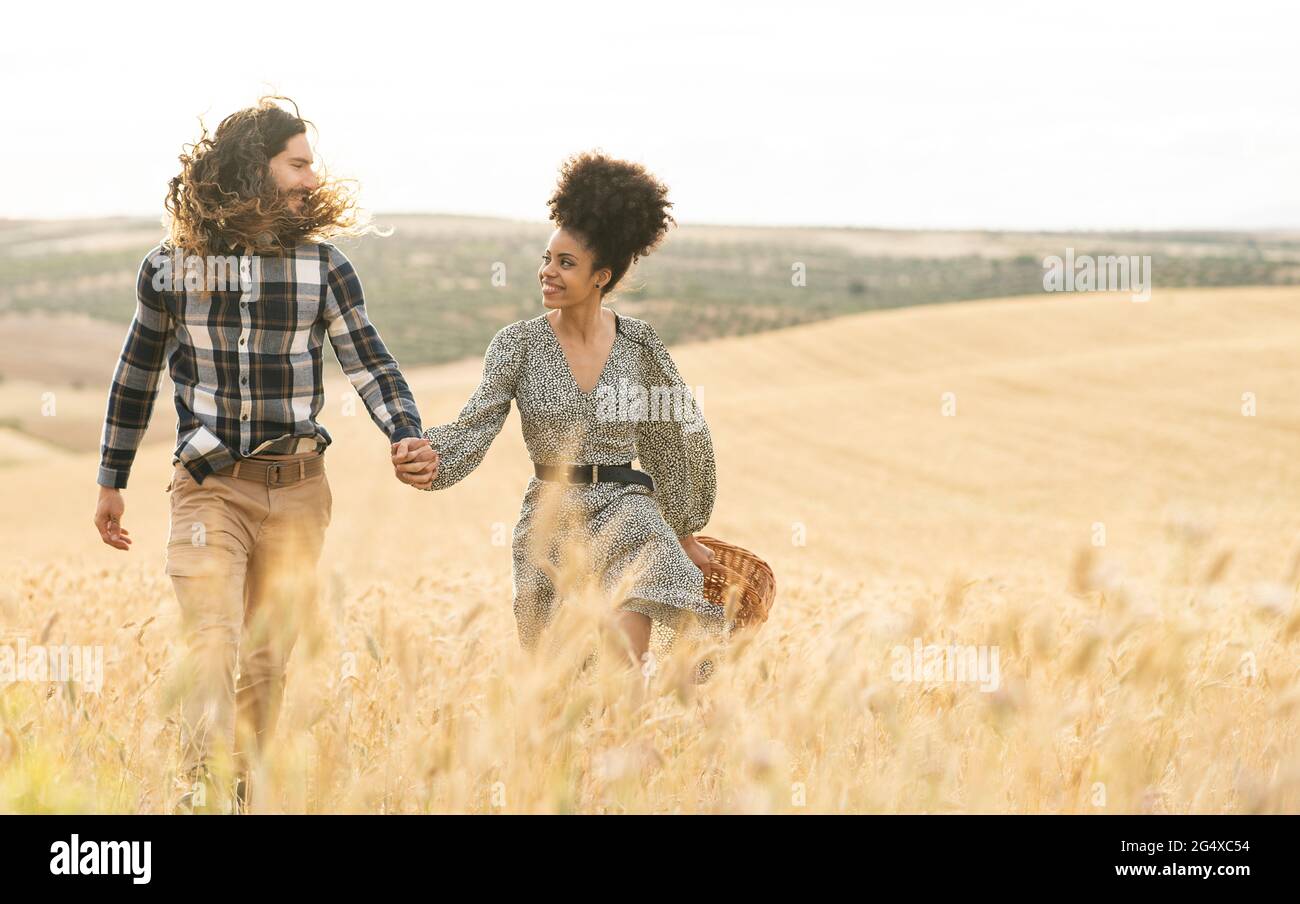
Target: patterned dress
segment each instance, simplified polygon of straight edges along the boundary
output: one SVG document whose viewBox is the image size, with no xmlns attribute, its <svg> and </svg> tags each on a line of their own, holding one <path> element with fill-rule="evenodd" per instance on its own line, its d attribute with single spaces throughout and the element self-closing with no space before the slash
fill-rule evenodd
<svg viewBox="0 0 1300 904">
<path fill-rule="evenodd" d="M 638 459 L 640 468 L 652 476 L 656 489 L 625 483 L 565 484 L 530 477 L 513 537 L 514 610 L 521 646 L 532 650 L 556 611 L 575 571 L 587 584 L 621 596 L 621 608 L 642 613 L 676 632 L 690 625 L 714 634 L 728 631 L 724 610 L 702 596 L 703 576 L 679 543 L 678 536 L 698 531 L 708 522 L 716 495 L 715 461 L 710 433 L 694 396 L 681 378 L 662 341 L 646 321 L 616 314 L 616 339 L 595 387 L 584 393 L 576 383 L 555 331 L 545 315 L 513 323 L 497 332 L 486 350 L 481 383 L 454 422 L 423 432 L 440 455 L 439 473 L 430 490 L 443 490 L 460 481 L 477 467 L 507 418 L 512 399 L 517 403 L 526 446 L 533 463 L 619 465 Z"/>
</svg>

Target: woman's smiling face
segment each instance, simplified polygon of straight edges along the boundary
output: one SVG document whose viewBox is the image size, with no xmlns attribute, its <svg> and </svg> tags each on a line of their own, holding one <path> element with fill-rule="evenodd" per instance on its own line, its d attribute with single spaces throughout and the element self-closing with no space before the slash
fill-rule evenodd
<svg viewBox="0 0 1300 904">
<path fill-rule="evenodd" d="M 542 262 L 538 272 L 544 306 L 551 308 L 561 308 L 585 302 L 593 292 L 599 294 L 601 286 L 609 282 L 611 271 L 607 268 L 594 268 L 594 255 L 577 236 L 558 227 L 552 235 L 542 256 Z"/>
</svg>

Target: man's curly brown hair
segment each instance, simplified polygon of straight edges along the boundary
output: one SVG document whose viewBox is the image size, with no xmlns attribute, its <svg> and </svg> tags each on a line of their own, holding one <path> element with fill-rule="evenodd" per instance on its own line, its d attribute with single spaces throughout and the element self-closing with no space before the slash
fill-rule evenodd
<svg viewBox="0 0 1300 904">
<path fill-rule="evenodd" d="M 602 295 L 612 290 L 635 261 L 648 254 L 662 240 L 670 225 L 676 222 L 668 211 L 672 204 L 667 198 L 668 188 L 640 164 L 612 158 L 599 151 L 575 154 L 563 163 L 558 184 L 548 203 L 552 221 L 559 227 L 577 235 L 595 257 L 594 269 L 610 268 L 611 280 L 601 288 Z"/>
<path fill-rule="evenodd" d="M 288 141 L 312 124 L 299 115 L 297 105 L 287 97 L 269 96 L 260 98 L 257 105 L 231 114 L 221 121 L 211 138 L 200 121 L 201 137 L 180 154 L 181 172 L 171 180 L 165 202 L 171 246 L 188 254 L 204 256 L 231 250 L 267 255 L 282 255 L 303 241 L 323 241 L 336 235 L 356 235 L 374 230 L 357 211 L 355 182 L 320 174 L 318 189 L 306 195 L 300 214 L 288 207 L 289 196 L 279 191 L 270 172 L 269 161 L 283 151 Z M 293 113 L 276 104 L 281 100 L 293 107 Z"/>
</svg>

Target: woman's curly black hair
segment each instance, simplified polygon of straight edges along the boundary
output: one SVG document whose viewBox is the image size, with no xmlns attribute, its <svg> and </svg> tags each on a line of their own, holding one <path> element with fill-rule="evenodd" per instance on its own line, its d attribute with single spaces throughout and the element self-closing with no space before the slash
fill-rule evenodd
<svg viewBox="0 0 1300 904">
<path fill-rule="evenodd" d="M 640 164 L 612 158 L 599 151 L 576 154 L 564 162 L 557 187 L 548 202 L 552 221 L 559 227 L 576 234 L 596 257 L 593 269 L 610 268 L 612 275 L 610 281 L 601 287 L 602 295 L 612 290 L 634 262 L 657 246 L 674 220 L 668 211 L 672 204 L 667 198 L 668 188 Z"/>
</svg>

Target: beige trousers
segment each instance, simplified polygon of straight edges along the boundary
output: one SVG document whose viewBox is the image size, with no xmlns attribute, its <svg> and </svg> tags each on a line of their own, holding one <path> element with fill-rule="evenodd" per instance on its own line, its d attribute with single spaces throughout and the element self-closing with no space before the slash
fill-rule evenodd
<svg viewBox="0 0 1300 904">
<path fill-rule="evenodd" d="M 200 485 L 177 463 L 171 483 L 171 519 L 166 562 L 180 606 L 186 653 L 180 677 L 182 772 L 188 776 L 211 761 L 219 747 L 231 755 L 235 768 L 245 773 L 273 733 L 283 699 L 286 665 L 301 626 L 315 609 L 318 560 L 333 504 L 325 473 L 282 487 L 224 474 L 210 475 Z M 307 459 L 317 453 L 277 457 L 277 461 Z"/>
</svg>

